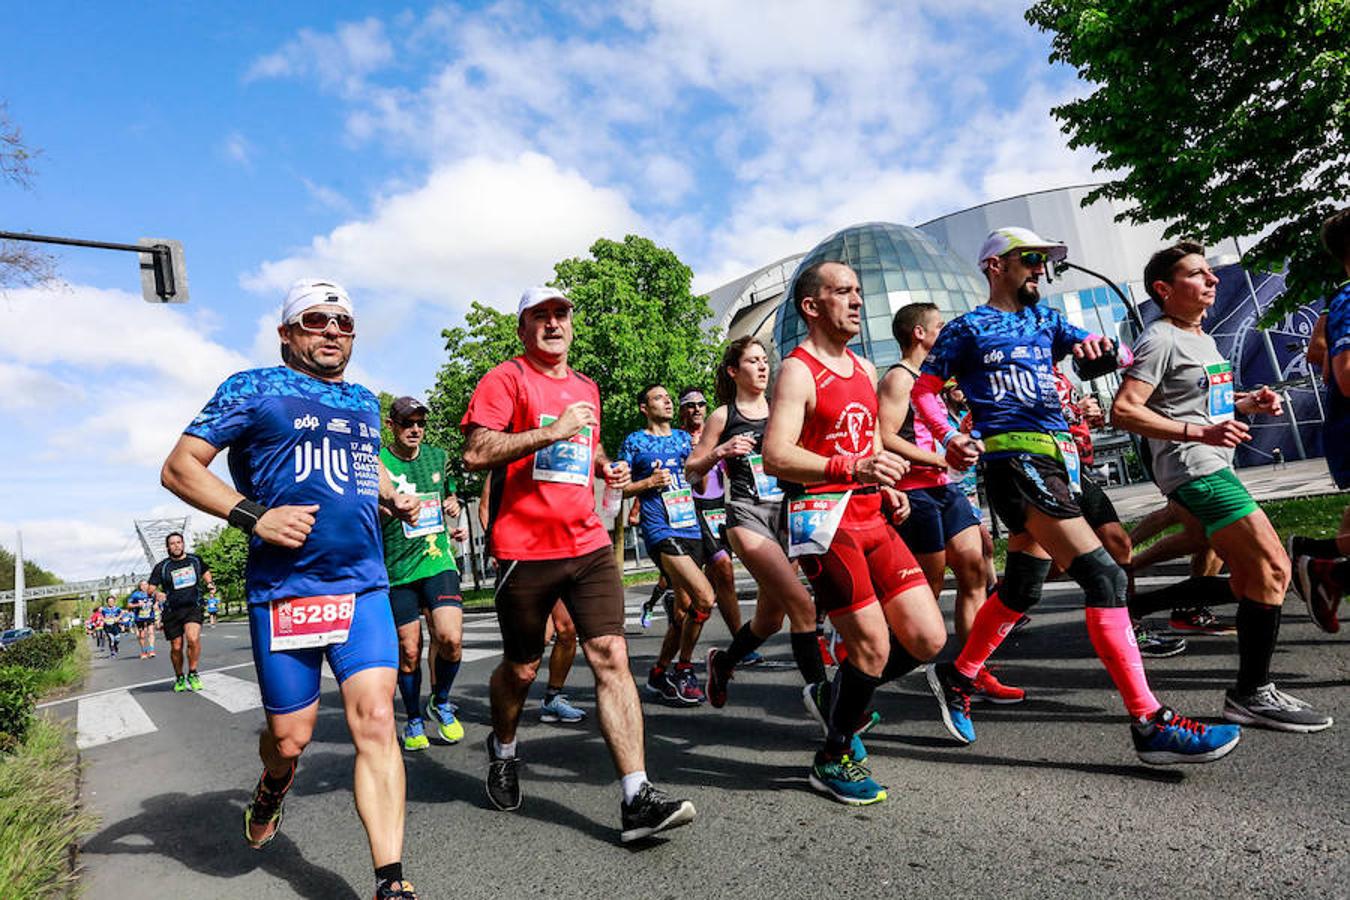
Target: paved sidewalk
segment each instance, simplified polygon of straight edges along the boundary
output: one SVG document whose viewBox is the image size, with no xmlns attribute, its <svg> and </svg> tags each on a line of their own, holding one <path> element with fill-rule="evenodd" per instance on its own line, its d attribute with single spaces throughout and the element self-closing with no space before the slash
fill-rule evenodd
<svg viewBox="0 0 1350 900">
<path fill-rule="evenodd" d="M 1336 493 L 1337 489 L 1328 472 L 1325 458 L 1320 458 L 1291 462 L 1278 467 L 1267 465 L 1236 469 L 1238 475 L 1256 500 L 1261 501 L 1331 493 Z M 1124 521 L 1135 521 L 1163 504 L 1164 498 L 1152 482 L 1140 482 L 1131 485 L 1110 487 L 1105 490 Z"/>
</svg>

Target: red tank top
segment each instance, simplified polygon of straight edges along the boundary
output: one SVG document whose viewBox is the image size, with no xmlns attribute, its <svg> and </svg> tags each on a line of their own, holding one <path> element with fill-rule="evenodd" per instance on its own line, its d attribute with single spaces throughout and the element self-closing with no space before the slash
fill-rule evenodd
<svg viewBox="0 0 1350 900">
<path fill-rule="evenodd" d="M 861 360 L 850 350 L 846 350 L 854 368 L 850 377 L 844 377 L 828 368 L 799 345 L 788 355 L 803 362 L 813 375 L 816 397 L 815 408 L 804 422 L 798 444 L 804 448 L 825 457 L 841 455 L 857 460 L 874 455 L 878 404 L 876 392 Z M 881 496 L 874 490 L 851 499 L 845 517 L 845 524 L 856 524 L 880 514 Z M 806 493 L 840 492 L 868 487 L 851 480 L 846 482 L 821 483 L 806 486 Z"/>
</svg>

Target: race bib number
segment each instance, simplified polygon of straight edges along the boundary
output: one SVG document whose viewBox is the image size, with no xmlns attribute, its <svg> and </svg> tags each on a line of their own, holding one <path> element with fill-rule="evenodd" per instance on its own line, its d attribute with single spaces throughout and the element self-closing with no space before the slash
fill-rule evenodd
<svg viewBox="0 0 1350 900">
<path fill-rule="evenodd" d="M 782 499 L 783 493 L 775 477 L 767 474 L 764 470 L 762 454 L 751 454 L 747 458 L 753 474 L 755 491 L 758 498 L 763 501 Z"/>
<path fill-rule="evenodd" d="M 195 567 L 191 565 L 187 565 L 173 570 L 171 574 L 171 580 L 174 591 L 194 586 L 197 582 L 197 577 Z"/>
<path fill-rule="evenodd" d="M 1235 394 L 1234 379 L 1231 361 L 1225 361 L 1205 367 L 1208 383 L 1208 416 L 1214 421 L 1226 421 L 1235 417 Z"/>
<path fill-rule="evenodd" d="M 436 493 L 419 493 L 415 495 L 419 504 L 419 514 L 415 525 L 406 522 L 402 522 L 403 533 L 406 538 L 416 538 L 445 531 L 440 495 Z"/>
<path fill-rule="evenodd" d="M 1081 463 L 1077 445 L 1071 434 L 1064 432 L 1055 432 L 1054 436 L 1059 450 L 1061 459 L 1065 466 L 1071 491 L 1076 495 L 1082 493 L 1081 480 Z"/>
<path fill-rule="evenodd" d="M 662 492 L 661 497 L 670 526 L 677 530 L 697 527 L 698 521 L 691 489 L 687 487 L 680 489 Z"/>
<path fill-rule="evenodd" d="M 725 527 L 727 518 L 725 509 L 709 509 L 702 512 L 703 520 L 714 537 L 719 537 L 721 534 L 721 529 Z"/>
<path fill-rule="evenodd" d="M 589 484 L 592 470 L 592 431 L 589 425 L 572 437 L 552 444 L 537 451 L 534 455 L 533 478 L 538 481 L 572 484 L 585 486 Z M 540 415 L 540 428 L 553 423 L 557 417 L 548 415 Z"/>
<path fill-rule="evenodd" d="M 344 643 L 348 638 L 355 607 L 355 593 L 274 600 L 270 603 L 271 650 L 290 650 L 322 647 Z"/>
<path fill-rule="evenodd" d="M 788 501 L 788 557 L 793 558 L 803 555 L 824 554 L 829 548 L 843 516 L 852 491 L 844 493 L 834 493 L 807 495 Z"/>
</svg>

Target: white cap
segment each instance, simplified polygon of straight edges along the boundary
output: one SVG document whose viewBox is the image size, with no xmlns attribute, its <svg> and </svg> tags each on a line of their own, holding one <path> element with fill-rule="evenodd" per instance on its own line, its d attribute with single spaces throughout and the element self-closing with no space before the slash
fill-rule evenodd
<svg viewBox="0 0 1350 900">
<path fill-rule="evenodd" d="M 326 304 L 334 304 L 340 307 L 349 315 L 354 315 L 352 303 L 345 289 L 336 282 L 316 279 L 300 279 L 292 284 L 282 305 L 281 318 L 282 324 L 287 324 L 298 318 L 300 314 L 313 307 Z"/>
<path fill-rule="evenodd" d="M 565 302 L 570 308 L 574 304 L 560 289 L 544 286 L 535 286 L 527 289 L 521 296 L 518 307 L 518 317 L 522 315 L 528 310 L 546 301 L 556 299 Z"/>
<path fill-rule="evenodd" d="M 977 264 L 981 270 L 985 269 L 990 258 L 1004 255 L 1014 250 L 1022 249 L 1047 251 L 1050 260 L 1058 262 L 1066 258 L 1068 250 L 1067 245 L 1061 242 L 1044 239 L 1029 229 L 1015 226 L 999 227 L 991 232 L 981 247 L 977 260 Z"/>
</svg>

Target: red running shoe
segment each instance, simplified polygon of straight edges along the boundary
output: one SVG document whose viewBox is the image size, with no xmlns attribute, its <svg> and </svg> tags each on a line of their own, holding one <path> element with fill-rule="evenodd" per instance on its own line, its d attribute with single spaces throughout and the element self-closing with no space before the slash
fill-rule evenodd
<svg viewBox="0 0 1350 900">
<path fill-rule="evenodd" d="M 990 671 L 987 667 L 982 667 L 973 681 L 973 689 L 970 694 L 972 701 L 985 701 L 997 704 L 1009 704 L 1021 702 L 1025 699 L 1025 693 L 1023 689 L 1002 684 Z"/>
<path fill-rule="evenodd" d="M 824 635 L 817 635 L 818 646 L 823 665 L 828 668 L 837 664 L 835 659 L 830 650 L 830 643 Z"/>
<path fill-rule="evenodd" d="M 1342 592 L 1331 576 L 1331 571 L 1337 561 L 1323 560 L 1302 556 L 1294 562 L 1297 592 L 1304 600 L 1310 616 L 1317 627 L 1328 633 L 1337 633 L 1341 627 L 1336 612 L 1342 599 Z"/>
</svg>

